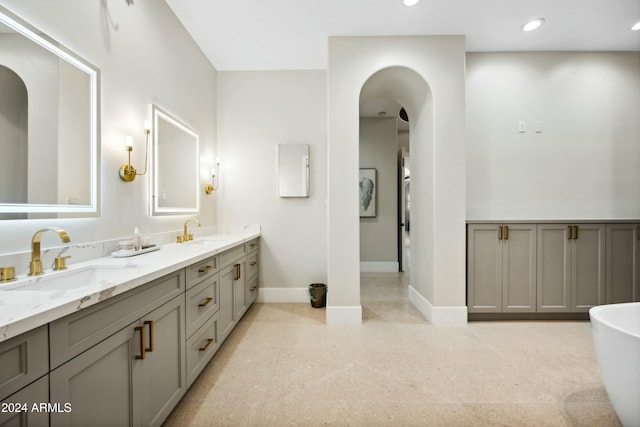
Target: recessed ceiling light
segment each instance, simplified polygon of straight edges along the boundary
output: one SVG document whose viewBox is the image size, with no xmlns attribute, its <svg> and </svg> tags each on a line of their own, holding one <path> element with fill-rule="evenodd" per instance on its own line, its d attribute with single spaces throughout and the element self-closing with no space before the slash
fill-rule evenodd
<svg viewBox="0 0 640 427">
<path fill-rule="evenodd" d="M 404 5 L 407 6 L 413 6 L 417 4 L 420 0 L 403 0 Z"/>
<path fill-rule="evenodd" d="M 631 27 L 631 30 L 636 31 L 640 30 L 640 21 L 638 22 Z"/>
<path fill-rule="evenodd" d="M 522 31 L 529 32 L 527 31 L 532 31 L 538 28 L 543 24 L 545 23 L 545 19 L 541 18 L 537 18 L 528 22 L 522 26 Z"/>
</svg>

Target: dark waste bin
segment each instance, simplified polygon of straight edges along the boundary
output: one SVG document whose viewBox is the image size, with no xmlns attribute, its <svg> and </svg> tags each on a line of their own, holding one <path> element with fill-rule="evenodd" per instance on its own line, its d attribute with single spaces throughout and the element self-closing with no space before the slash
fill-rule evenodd
<svg viewBox="0 0 640 427">
<path fill-rule="evenodd" d="M 320 283 L 313 283 L 309 285 L 309 292 L 310 296 L 311 306 L 315 308 L 321 308 L 326 306 L 326 301 L 327 285 Z"/>
</svg>

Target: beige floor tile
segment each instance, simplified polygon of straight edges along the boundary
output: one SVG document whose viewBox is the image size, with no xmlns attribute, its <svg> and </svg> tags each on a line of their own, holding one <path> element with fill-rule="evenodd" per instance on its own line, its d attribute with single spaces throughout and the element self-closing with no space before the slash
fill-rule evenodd
<svg viewBox="0 0 640 427">
<path fill-rule="evenodd" d="M 407 275 L 396 273 L 362 273 L 363 324 L 356 326 L 325 325 L 326 311 L 306 304 L 254 304 L 248 311 L 166 421 L 165 426 L 520 426 L 620 426 L 602 385 L 597 366 L 589 321 L 558 321 L 472 322 L 465 327 L 454 328 L 432 327 L 407 301 Z"/>
</svg>

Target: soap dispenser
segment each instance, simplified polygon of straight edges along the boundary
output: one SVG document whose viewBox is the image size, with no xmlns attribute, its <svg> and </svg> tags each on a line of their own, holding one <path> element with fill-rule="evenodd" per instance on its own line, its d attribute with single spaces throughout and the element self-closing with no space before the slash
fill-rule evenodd
<svg viewBox="0 0 640 427">
<path fill-rule="evenodd" d="M 138 227 L 135 227 L 134 230 L 134 249 L 137 251 L 141 249 L 141 243 L 142 237 Z"/>
</svg>

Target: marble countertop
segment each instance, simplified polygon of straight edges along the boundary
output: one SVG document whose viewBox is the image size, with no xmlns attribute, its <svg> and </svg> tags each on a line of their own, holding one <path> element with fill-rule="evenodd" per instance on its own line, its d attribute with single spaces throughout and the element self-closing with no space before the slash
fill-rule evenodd
<svg viewBox="0 0 640 427">
<path fill-rule="evenodd" d="M 174 243 L 161 245 L 159 250 L 126 258 L 104 257 L 73 264 L 63 271 L 46 271 L 42 276 L 19 276 L 16 281 L 0 284 L 0 342 L 23 333 L 114 296 L 121 294 L 153 280 L 260 236 L 260 225 L 246 227 L 236 232 L 214 234 L 198 237 L 190 242 L 178 244 Z"/>
</svg>

